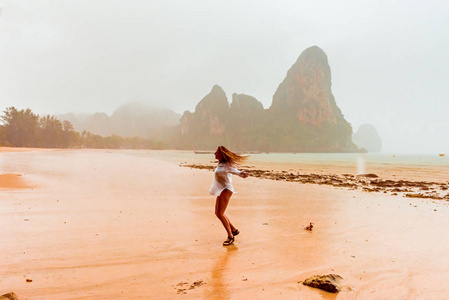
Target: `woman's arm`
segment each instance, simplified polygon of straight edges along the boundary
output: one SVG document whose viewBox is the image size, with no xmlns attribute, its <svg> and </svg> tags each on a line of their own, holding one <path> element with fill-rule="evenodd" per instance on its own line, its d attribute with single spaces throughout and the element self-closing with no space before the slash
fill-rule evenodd
<svg viewBox="0 0 449 300">
<path fill-rule="evenodd" d="M 246 171 L 242 171 L 238 170 L 235 166 L 230 166 L 228 170 L 231 174 L 234 174 L 239 176 L 243 178 L 247 178 L 249 175 Z"/>
</svg>

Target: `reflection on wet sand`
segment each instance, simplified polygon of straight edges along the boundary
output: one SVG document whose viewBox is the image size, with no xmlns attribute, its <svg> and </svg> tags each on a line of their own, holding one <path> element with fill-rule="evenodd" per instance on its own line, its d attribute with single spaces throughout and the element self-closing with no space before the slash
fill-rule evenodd
<svg viewBox="0 0 449 300">
<path fill-rule="evenodd" d="M 234 243 L 233 245 L 225 247 L 224 251 L 219 255 L 218 254 L 217 259 L 212 269 L 211 276 L 211 280 L 210 284 L 212 288 L 211 293 L 208 298 L 211 299 L 230 299 L 230 294 L 229 283 L 226 282 L 226 276 L 228 269 L 228 264 L 229 260 L 237 254 L 238 247 Z"/>
</svg>

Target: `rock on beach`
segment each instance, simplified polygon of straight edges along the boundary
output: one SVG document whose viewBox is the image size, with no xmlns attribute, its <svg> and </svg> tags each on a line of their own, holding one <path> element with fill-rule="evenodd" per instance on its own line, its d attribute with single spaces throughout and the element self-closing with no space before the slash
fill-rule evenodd
<svg viewBox="0 0 449 300">
<path fill-rule="evenodd" d="M 317 275 L 310 277 L 303 281 L 303 284 L 312 287 L 321 289 L 332 293 L 336 293 L 340 292 L 341 288 L 340 282 L 343 278 L 340 276 L 336 274 L 329 274 L 327 275 Z"/>
<path fill-rule="evenodd" d="M 13 293 L 15 292 L 9 292 L 11 293 L 7 293 L 0 296 L 0 300 L 17 300 L 19 299 L 17 295 L 17 294 Z"/>
</svg>

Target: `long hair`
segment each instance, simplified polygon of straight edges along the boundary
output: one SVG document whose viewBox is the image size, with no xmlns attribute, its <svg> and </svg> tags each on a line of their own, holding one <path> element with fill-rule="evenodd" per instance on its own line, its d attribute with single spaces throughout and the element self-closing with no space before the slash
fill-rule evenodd
<svg viewBox="0 0 449 300">
<path fill-rule="evenodd" d="M 217 149 L 221 154 L 223 158 L 222 162 L 227 162 L 233 165 L 243 162 L 247 159 L 248 159 L 248 156 L 242 156 L 235 153 L 227 149 L 226 147 L 222 146 L 218 146 L 218 149 Z"/>
</svg>

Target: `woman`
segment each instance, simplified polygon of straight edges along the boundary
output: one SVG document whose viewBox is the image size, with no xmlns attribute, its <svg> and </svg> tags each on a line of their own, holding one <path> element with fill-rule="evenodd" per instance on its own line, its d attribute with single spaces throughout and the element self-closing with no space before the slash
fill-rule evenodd
<svg viewBox="0 0 449 300">
<path fill-rule="evenodd" d="M 215 157 L 219 162 L 215 171 L 215 178 L 212 186 L 209 191 L 211 195 L 217 196 L 216 200 L 215 211 L 216 215 L 222 223 L 228 235 L 227 240 L 223 242 L 224 247 L 233 244 L 235 236 L 239 234 L 239 230 L 235 228 L 226 215 L 224 214 L 234 190 L 232 184 L 232 174 L 234 174 L 244 178 L 249 177 L 247 172 L 238 170 L 236 164 L 247 159 L 247 157 L 241 156 L 229 150 L 223 146 L 219 146 L 215 153 Z"/>
</svg>

